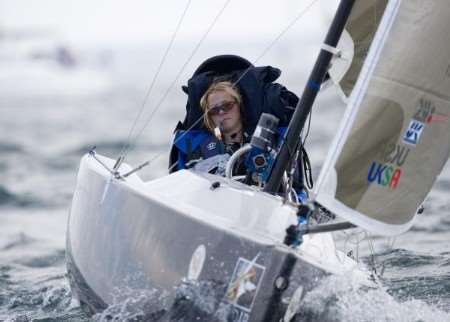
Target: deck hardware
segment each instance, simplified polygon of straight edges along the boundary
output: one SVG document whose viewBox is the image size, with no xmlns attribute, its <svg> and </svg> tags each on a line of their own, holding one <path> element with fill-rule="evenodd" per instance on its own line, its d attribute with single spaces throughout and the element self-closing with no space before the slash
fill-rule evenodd
<svg viewBox="0 0 450 322">
<path fill-rule="evenodd" d="M 212 183 L 210 189 L 210 190 L 214 190 L 220 187 L 221 183 L 218 181 L 216 181 Z"/>
</svg>

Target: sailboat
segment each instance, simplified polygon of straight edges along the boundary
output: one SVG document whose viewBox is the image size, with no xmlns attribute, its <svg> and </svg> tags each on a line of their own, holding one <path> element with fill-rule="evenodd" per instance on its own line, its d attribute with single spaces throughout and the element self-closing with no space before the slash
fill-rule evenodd
<svg viewBox="0 0 450 322">
<path fill-rule="evenodd" d="M 91 313 L 100 312 L 117 300 L 123 299 L 140 290 L 152 290 L 171 303 L 166 309 L 181 307 L 186 320 L 213 321 L 221 317 L 228 321 L 299 321 L 303 319 L 302 300 L 325 276 L 345 274 L 350 271 L 360 275 L 362 283 L 370 283 L 369 275 L 350 256 L 336 249 L 331 232 L 356 227 L 385 236 L 393 236 L 405 232 L 412 226 L 415 216 L 448 158 L 450 150 L 450 9 L 447 0 L 372 0 L 362 1 L 342 0 L 339 6 L 308 82 L 272 164 L 267 179 L 259 186 L 250 186 L 233 179 L 229 173 L 224 177 L 187 170 L 181 170 L 151 181 L 143 181 L 131 166 L 91 151 L 82 158 L 68 223 L 67 242 L 68 275 L 74 294 Z M 324 79 L 328 76 L 339 84 L 348 100 L 348 107 L 320 174 L 317 186 L 306 202 L 301 203 L 278 193 L 294 151 L 299 148 L 303 126 Z M 338 78 L 334 68 L 342 57 L 338 43 L 344 28 L 354 43 L 354 57 L 349 70 Z M 188 287 L 206 288 L 215 300 L 197 308 Z M 320 212 L 330 214 L 332 221 L 311 220 Z M 306 208 L 306 222 L 299 221 L 299 212 Z M 155 313 L 150 308 L 146 320 L 157 320 Z"/>
</svg>

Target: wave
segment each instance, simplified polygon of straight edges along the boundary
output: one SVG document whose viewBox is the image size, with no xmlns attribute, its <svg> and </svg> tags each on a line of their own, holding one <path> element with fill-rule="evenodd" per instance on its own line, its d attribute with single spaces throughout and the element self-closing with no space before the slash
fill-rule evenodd
<svg viewBox="0 0 450 322">
<path fill-rule="evenodd" d="M 444 178 L 439 178 L 441 179 L 437 180 L 434 186 L 434 190 L 435 189 L 439 191 L 444 191 L 446 192 L 450 190 L 450 179 Z"/>
<path fill-rule="evenodd" d="M 440 265 L 440 267 L 450 267 L 450 255 L 449 257 L 450 253 L 448 252 L 444 252 L 446 253 L 442 253 L 441 255 L 446 257 L 445 261 L 444 259 L 443 261 Z"/>
<path fill-rule="evenodd" d="M 80 156 L 90 151 L 95 148 L 96 151 L 102 154 L 113 156 L 118 156 L 126 146 L 130 150 L 149 151 L 167 151 L 168 149 L 167 144 L 155 144 L 151 143 L 145 144 L 138 144 L 129 146 L 127 141 L 123 140 L 116 140 L 114 141 L 106 141 L 98 142 L 90 144 L 83 144 L 74 149 L 67 152 L 66 155 L 71 156 L 75 155 Z"/>
<path fill-rule="evenodd" d="M 24 150 L 23 146 L 19 144 L 14 143 L 10 143 L 0 142 L 0 152 L 3 153 L 4 153 L 23 152 Z"/>
<path fill-rule="evenodd" d="M 5 187 L 0 185 L 0 206 L 12 206 L 22 208 L 33 207 L 37 206 L 41 207 L 44 206 L 48 206 L 48 204 L 43 202 L 32 196 L 28 194 L 17 194 L 10 191 Z"/>
<path fill-rule="evenodd" d="M 450 276 L 446 275 L 437 275 L 435 276 L 416 276 L 392 278 L 385 281 L 388 286 L 388 292 L 400 300 L 407 300 L 414 299 L 423 301 L 447 311 L 449 310 L 450 300 Z"/>
<path fill-rule="evenodd" d="M 69 287 L 64 280 L 64 274 L 61 274 L 56 284 L 54 281 L 49 282 L 29 283 L 19 282 L 21 283 L 11 283 L 7 288 L 0 284 L 0 321 L 50 321 L 54 322 L 59 321 L 65 322 L 74 321 L 90 321 L 78 306 L 78 308 L 73 305 L 72 295 Z"/>
<path fill-rule="evenodd" d="M 65 260 L 65 250 L 58 250 L 53 253 L 43 256 L 41 256 L 30 258 L 25 259 L 20 261 L 21 264 L 28 267 L 37 268 L 51 267 L 64 264 Z"/>
<path fill-rule="evenodd" d="M 28 245 L 34 242 L 36 240 L 22 232 L 20 232 L 14 236 L 10 237 L 8 243 L 0 247 L 0 250 L 11 250 L 11 249 L 19 247 Z"/>
<path fill-rule="evenodd" d="M 50 159 L 46 159 L 43 161 L 46 168 L 46 169 L 50 169 L 52 172 L 55 171 L 66 173 L 68 170 L 72 173 L 76 170 L 79 162 L 79 158 L 74 155 L 72 158 L 62 157 L 57 157 Z"/>
<path fill-rule="evenodd" d="M 176 294 L 172 301 L 168 295 L 156 289 L 144 290 L 125 290 L 117 294 L 113 294 L 113 304 L 107 307 L 104 311 L 93 316 L 93 321 L 97 322 L 114 321 L 139 321 L 172 322 L 204 321 L 215 322 L 238 321 L 238 314 L 235 308 L 231 304 L 223 302 L 223 295 L 226 290 L 226 285 L 215 281 L 200 281 L 184 280 L 175 288 Z"/>
<path fill-rule="evenodd" d="M 396 296 L 392 296 L 381 287 L 377 288 L 368 288 L 360 287 L 351 276 L 331 276 L 320 283 L 320 285 L 311 292 L 306 294 L 302 302 L 302 310 L 308 313 L 310 312 L 318 314 L 322 318 L 318 320 L 335 321 L 391 321 L 414 322 L 421 321 L 425 322 L 444 321 L 449 321 L 450 317 L 450 313 L 445 311 L 445 303 L 427 303 L 431 298 L 440 299 L 439 294 L 434 294 L 425 300 L 416 295 L 401 299 Z"/>
<path fill-rule="evenodd" d="M 388 293 L 401 301 L 420 300 L 441 310 L 447 311 L 446 319 L 449 319 L 448 310 L 450 303 L 450 275 L 448 255 L 446 252 L 433 254 L 415 252 L 403 249 L 396 249 L 376 256 L 376 261 L 383 267 L 381 271 L 385 273 L 382 278 L 383 283 L 387 288 Z"/>
<path fill-rule="evenodd" d="M 69 153 L 74 154 L 83 154 L 88 152 L 93 149 L 100 151 L 113 151 L 120 152 L 127 144 L 128 143 L 124 140 L 119 140 L 115 141 L 108 141 L 98 142 L 90 144 L 85 144 L 81 145 L 77 148 L 69 152 Z"/>
<path fill-rule="evenodd" d="M 88 143 L 80 145 L 76 148 L 68 152 L 68 154 L 73 155 L 81 155 L 86 153 L 94 149 L 98 151 L 102 151 L 117 152 L 117 154 L 121 151 L 126 144 L 126 141 L 122 140 L 119 140 L 115 141 L 106 141 L 89 144 Z"/>
<path fill-rule="evenodd" d="M 0 186 L 0 205 L 11 204 L 15 203 L 16 199 L 17 201 L 17 196 L 9 191 L 4 187 Z"/>
<path fill-rule="evenodd" d="M 417 252 L 413 252 L 405 249 L 394 249 L 377 255 L 377 261 L 382 263 L 386 268 L 390 268 L 397 267 L 402 269 L 412 267 L 416 268 L 421 266 L 425 266 L 437 264 L 441 260 L 441 256 L 435 256 L 427 254 L 422 254 Z"/>
</svg>

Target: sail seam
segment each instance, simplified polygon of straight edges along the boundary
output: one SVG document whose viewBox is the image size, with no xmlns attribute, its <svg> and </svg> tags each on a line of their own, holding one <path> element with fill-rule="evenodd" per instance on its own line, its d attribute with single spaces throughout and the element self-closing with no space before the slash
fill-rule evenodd
<svg viewBox="0 0 450 322">
<path fill-rule="evenodd" d="M 394 83 L 406 87 L 413 89 L 416 91 L 425 93 L 433 96 L 439 99 L 446 101 L 450 101 L 450 96 L 445 95 L 432 90 L 427 88 L 422 88 L 412 84 L 399 80 L 393 78 L 389 78 L 384 76 L 374 76 L 373 79 L 377 79 L 388 82 Z"/>
</svg>

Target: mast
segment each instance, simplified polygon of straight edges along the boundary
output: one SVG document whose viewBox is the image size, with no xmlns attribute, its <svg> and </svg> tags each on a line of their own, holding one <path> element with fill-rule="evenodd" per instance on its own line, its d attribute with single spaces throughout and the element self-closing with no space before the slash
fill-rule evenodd
<svg viewBox="0 0 450 322">
<path fill-rule="evenodd" d="M 290 122 L 282 145 L 263 191 L 274 194 L 278 192 L 283 175 L 287 168 L 290 161 L 294 155 L 299 143 L 301 139 L 300 135 L 308 115 L 311 112 L 312 106 L 319 91 L 322 82 L 328 70 L 329 65 L 333 55 L 332 51 L 337 45 L 353 7 L 355 0 L 341 0 L 338 8 L 315 64 L 302 95 L 297 105 L 292 118 Z"/>
</svg>

